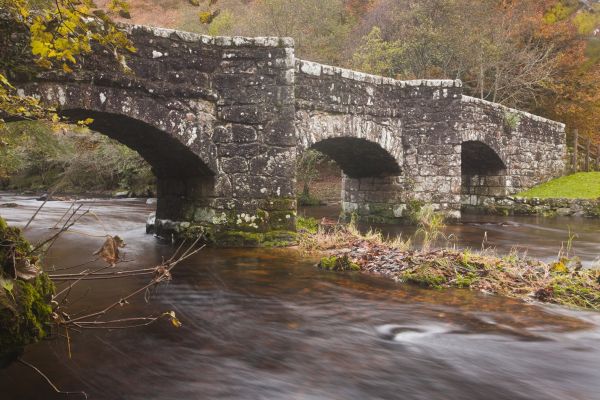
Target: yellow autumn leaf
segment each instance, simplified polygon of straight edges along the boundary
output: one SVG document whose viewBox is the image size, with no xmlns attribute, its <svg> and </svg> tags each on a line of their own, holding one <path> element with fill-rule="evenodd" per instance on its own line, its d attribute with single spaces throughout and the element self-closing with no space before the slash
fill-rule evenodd
<svg viewBox="0 0 600 400">
<path fill-rule="evenodd" d="M 171 322 L 171 323 L 174 327 L 179 328 L 183 325 L 182 324 L 177 317 L 174 311 L 172 311 L 165 313 L 169 318 Z"/>
<path fill-rule="evenodd" d="M 95 120 L 92 118 L 87 118 L 84 120 L 80 120 L 76 123 L 81 126 L 90 125 Z"/>
<path fill-rule="evenodd" d="M 213 13 L 209 11 L 204 11 L 206 12 L 201 12 L 198 14 L 200 22 L 203 24 L 208 24 L 212 22 L 213 18 Z"/>
</svg>

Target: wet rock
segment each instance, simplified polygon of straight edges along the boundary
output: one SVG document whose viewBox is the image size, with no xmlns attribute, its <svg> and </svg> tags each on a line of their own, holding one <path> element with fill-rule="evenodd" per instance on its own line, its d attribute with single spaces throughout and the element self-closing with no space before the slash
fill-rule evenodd
<svg viewBox="0 0 600 400">
<path fill-rule="evenodd" d="M 116 198 L 125 198 L 129 197 L 130 193 L 129 191 L 121 191 L 114 193 L 113 197 Z"/>
</svg>

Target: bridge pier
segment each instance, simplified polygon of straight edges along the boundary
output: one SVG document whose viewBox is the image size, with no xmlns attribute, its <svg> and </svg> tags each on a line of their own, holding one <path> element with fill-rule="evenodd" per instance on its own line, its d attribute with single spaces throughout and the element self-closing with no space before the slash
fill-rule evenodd
<svg viewBox="0 0 600 400">
<path fill-rule="evenodd" d="M 164 238 L 179 237 L 194 237 L 200 234 L 221 246 L 254 246 L 283 244 L 293 241 L 295 237 L 296 201 L 289 193 L 287 197 L 265 197 L 221 198 L 216 195 L 219 190 L 214 184 L 218 177 L 203 178 L 193 177 L 188 178 L 170 177 L 159 177 L 157 181 L 157 209 L 155 214 L 148 219 L 147 232 Z"/>
<path fill-rule="evenodd" d="M 430 204 L 437 210 L 445 214 L 448 219 L 458 219 L 462 215 L 457 203 L 449 203 L 443 195 L 436 198 L 435 193 L 430 194 L 416 191 L 415 182 L 408 176 L 393 176 L 362 178 L 354 179 L 344 175 L 342 181 L 342 206 L 344 214 L 348 217 L 355 214 L 358 219 L 367 222 L 387 224 L 392 223 L 413 223 L 417 212 L 426 204 Z M 449 188 L 444 196 L 452 195 Z"/>
<path fill-rule="evenodd" d="M 342 181 L 342 207 L 343 211 L 346 215 L 355 214 L 360 220 L 378 223 L 392 223 L 406 215 L 405 211 L 406 207 L 406 192 L 404 187 L 401 182 L 403 181 L 402 177 L 393 176 L 379 177 L 351 178 L 343 174 Z"/>
</svg>

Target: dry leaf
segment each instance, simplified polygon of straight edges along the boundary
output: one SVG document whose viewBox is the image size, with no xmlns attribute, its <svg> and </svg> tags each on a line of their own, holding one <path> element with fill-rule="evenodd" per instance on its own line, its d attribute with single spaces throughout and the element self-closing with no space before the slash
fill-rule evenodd
<svg viewBox="0 0 600 400">
<path fill-rule="evenodd" d="M 174 311 L 171 311 L 164 314 L 167 316 L 168 316 L 173 326 L 177 328 L 181 327 L 182 325 L 178 318 L 177 317 Z"/>
<path fill-rule="evenodd" d="M 104 243 L 101 249 L 94 253 L 94 255 L 98 255 L 102 258 L 109 264 L 113 266 L 120 260 L 119 248 L 125 247 L 124 241 L 118 236 L 108 236 Z"/>
<path fill-rule="evenodd" d="M 17 278 L 27 281 L 34 279 L 39 275 L 40 271 L 35 264 L 32 264 L 26 257 L 21 259 L 17 260 L 15 267 L 16 275 Z"/>
</svg>

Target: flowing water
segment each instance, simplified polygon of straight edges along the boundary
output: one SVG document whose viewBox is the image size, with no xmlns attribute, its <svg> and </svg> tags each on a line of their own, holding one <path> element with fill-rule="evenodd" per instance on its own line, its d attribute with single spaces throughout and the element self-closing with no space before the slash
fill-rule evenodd
<svg viewBox="0 0 600 400">
<path fill-rule="evenodd" d="M 184 326 L 176 329 L 165 320 L 146 327 L 124 330 L 93 330 L 70 334 L 71 359 L 62 336 L 30 346 L 22 357 L 42 370 L 63 390 L 85 390 L 91 399 L 454 399 L 587 399 L 600 400 L 600 314 L 534 304 L 461 290 L 425 290 L 358 273 L 339 274 L 317 271 L 314 259 L 303 257 L 292 250 L 205 249 L 176 268 L 173 281 L 153 292 L 149 304 L 138 298 L 118 311 L 117 316 L 140 316 L 174 309 Z M 51 268 L 66 268 L 91 259 L 107 233 L 120 235 L 126 241 L 124 269 L 155 265 L 164 257 L 169 257 L 174 248 L 145 234 L 144 221 L 151 208 L 137 200 L 103 200 L 84 202 L 93 212 L 56 243 L 44 263 Z M 568 224 L 577 235 L 573 249 L 588 265 L 598 257 L 600 233 L 595 222 L 583 220 L 538 220 L 526 218 L 476 218 L 448 228 L 457 238 L 456 245 L 480 248 L 486 231 L 486 246 L 507 253 L 516 242 L 521 250 L 550 260 L 568 235 Z M 126 279 L 105 280 L 83 285 L 70 295 L 71 311 L 91 312 L 144 284 L 143 277 Z M 0 371 L 0 399 L 62 399 L 37 375 L 20 363 Z M 44 237 L 69 206 L 68 202 L 48 202 L 26 234 L 34 240 Z M 0 214 L 12 224 L 24 225 L 40 203 L 26 198 L 2 195 L 0 203 L 15 202 L 18 208 L 0 208 Z M 319 210 L 324 216 L 333 210 Z M 394 227 L 390 233 L 407 228 Z"/>
</svg>

